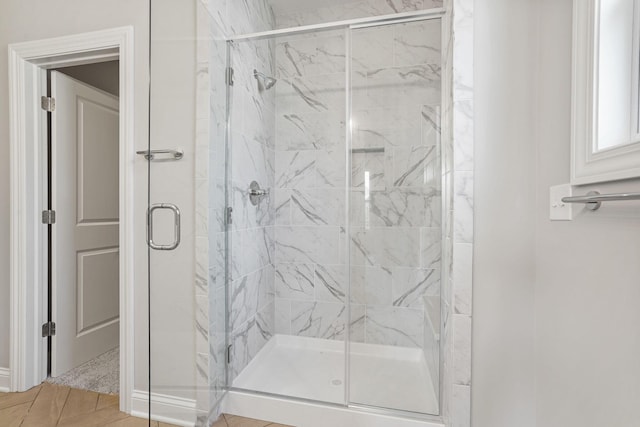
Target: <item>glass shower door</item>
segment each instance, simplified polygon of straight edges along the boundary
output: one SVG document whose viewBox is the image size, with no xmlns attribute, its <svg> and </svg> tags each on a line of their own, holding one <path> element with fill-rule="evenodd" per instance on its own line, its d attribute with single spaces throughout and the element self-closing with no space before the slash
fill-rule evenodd
<svg viewBox="0 0 640 427">
<path fill-rule="evenodd" d="M 148 226 L 147 242 L 149 247 L 148 294 L 140 290 L 136 296 L 141 301 L 149 298 L 149 317 L 135 320 L 141 324 L 148 322 L 149 334 L 136 336 L 137 355 L 141 358 L 145 347 L 149 348 L 148 360 L 138 360 L 136 366 L 149 365 L 149 372 L 136 371 L 136 383 L 140 390 L 149 390 L 151 418 L 174 424 L 194 423 L 206 426 L 217 396 L 211 386 L 210 355 L 209 337 L 214 319 L 209 317 L 210 292 L 215 292 L 209 272 L 209 191 L 212 187 L 208 173 L 209 147 L 208 143 L 209 83 L 204 78 L 209 58 L 202 53 L 202 44 L 210 41 L 210 37 L 200 37 L 198 32 L 203 30 L 198 21 L 200 1 L 151 0 L 150 34 L 149 185 L 147 222 Z"/>
<path fill-rule="evenodd" d="M 349 361 L 350 371 L 350 403 L 354 404 L 434 415 L 439 414 L 440 331 L 440 282 L 442 238 L 440 116 L 441 94 L 441 23 L 439 18 L 351 29 L 351 150 L 350 232 L 351 324 Z"/>
<path fill-rule="evenodd" d="M 347 313 L 346 217 L 345 200 L 345 58 L 346 42 L 344 29 L 312 33 L 234 41 L 230 45 L 230 63 L 233 70 L 233 84 L 230 88 L 229 148 L 227 186 L 232 216 L 229 232 L 228 338 L 229 354 L 228 385 L 232 388 L 345 405 L 345 348 Z"/>
</svg>

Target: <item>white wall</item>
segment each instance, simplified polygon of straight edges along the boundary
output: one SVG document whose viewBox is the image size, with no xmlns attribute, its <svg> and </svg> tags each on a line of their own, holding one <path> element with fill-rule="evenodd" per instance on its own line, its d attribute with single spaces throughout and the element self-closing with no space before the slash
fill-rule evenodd
<svg viewBox="0 0 640 427">
<path fill-rule="evenodd" d="M 195 399 L 194 287 L 193 198 L 194 189 L 195 63 L 195 8 L 193 2 L 154 1 L 154 95 L 154 108 L 152 112 L 153 148 L 184 148 L 185 160 L 176 163 L 154 164 L 152 202 L 173 202 L 179 205 L 183 214 L 183 241 L 178 251 L 170 253 L 153 252 L 152 300 L 154 354 L 153 358 L 155 391 Z M 33 0 L 3 0 L 0 4 L 0 99 L 8 99 L 7 44 L 129 25 L 134 27 L 135 89 L 135 124 L 136 150 L 146 149 L 148 140 L 149 0 L 68 0 L 50 3 Z M 135 304 L 135 390 L 147 389 L 147 248 L 145 242 L 145 213 L 147 202 L 147 162 L 140 156 L 135 156 Z M 0 102 L 0 367 L 8 367 L 9 279 L 9 152 L 8 103 Z M 156 231 L 172 230 L 172 226 L 163 224 Z"/>
<path fill-rule="evenodd" d="M 147 87 L 146 83 L 148 48 L 148 0 L 116 0 L 107 2 L 96 0 L 74 0 L 62 2 L 43 2 L 35 0 L 3 0 L 0 7 L 0 99 L 4 100 L 0 105 L 0 326 L 0 366 L 8 367 L 9 363 L 9 308 L 8 304 L 9 298 L 9 134 L 8 87 L 7 44 L 40 39 L 127 25 L 133 25 L 135 29 L 135 64 L 137 89 L 135 110 L 136 122 L 144 125 L 136 126 L 136 140 L 141 150 L 147 140 L 146 124 L 147 120 Z M 145 191 L 146 185 L 135 190 L 138 195 L 140 191 Z M 144 174 L 135 178 L 144 179 Z"/>
<path fill-rule="evenodd" d="M 522 427 L 535 426 L 533 360 L 535 259 L 534 244 L 535 136 L 534 129 L 535 33 L 534 2 L 529 0 L 484 0 L 475 2 L 475 201 L 474 296 L 473 301 L 472 426 L 477 427 Z"/>
<path fill-rule="evenodd" d="M 617 202 L 606 204 L 597 212 L 583 212 L 572 222 L 551 222 L 548 218 L 548 192 L 551 185 L 567 183 L 569 179 L 570 103 L 572 1 L 568 0 L 540 0 L 537 62 L 539 77 L 537 107 L 537 184 L 536 229 L 537 233 L 536 338 L 537 421 L 539 426 L 552 427 L 595 426 L 600 425 L 627 427 L 638 426 L 637 408 L 640 397 L 640 205 L 636 202 Z M 593 188 L 602 192 L 639 191 L 640 179 L 626 182 L 575 189 L 573 194 L 582 194 Z"/>
<path fill-rule="evenodd" d="M 175 251 L 151 251 L 151 280 L 152 392 L 195 399 L 196 379 L 195 335 L 195 284 L 194 211 L 196 87 L 196 14 L 194 1 L 152 0 L 151 89 L 151 149 L 180 149 L 184 151 L 183 159 L 176 162 L 153 162 L 151 169 L 151 203 L 174 203 L 180 208 L 182 218 L 181 243 Z M 166 244 L 173 240 L 173 217 L 165 212 L 159 212 L 154 223 L 156 241 Z M 146 371 L 136 369 L 136 384 L 146 384 Z M 136 351 L 137 365 L 145 365 L 146 352 Z M 142 209 L 139 216 L 145 217 Z"/>
</svg>

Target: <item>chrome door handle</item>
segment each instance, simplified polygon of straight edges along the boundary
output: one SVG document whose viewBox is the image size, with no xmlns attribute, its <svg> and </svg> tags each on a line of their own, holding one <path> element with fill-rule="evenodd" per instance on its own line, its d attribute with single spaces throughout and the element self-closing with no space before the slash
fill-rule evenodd
<svg viewBox="0 0 640 427">
<path fill-rule="evenodd" d="M 174 250 L 179 246 L 180 242 L 181 229 L 180 218 L 180 210 L 176 205 L 168 203 L 161 203 L 159 204 L 154 204 L 149 207 L 147 213 L 147 243 L 150 248 L 157 250 Z M 166 209 L 171 210 L 174 214 L 174 233 L 175 235 L 173 244 L 168 245 L 158 245 L 153 240 L 153 215 L 154 211 L 159 209 Z"/>
</svg>

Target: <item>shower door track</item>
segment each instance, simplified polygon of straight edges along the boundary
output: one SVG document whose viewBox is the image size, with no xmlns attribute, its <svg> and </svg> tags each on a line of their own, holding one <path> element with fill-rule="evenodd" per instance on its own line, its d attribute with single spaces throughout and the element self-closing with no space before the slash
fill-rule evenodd
<svg viewBox="0 0 640 427">
<path fill-rule="evenodd" d="M 254 40 L 279 36 L 285 36 L 295 34 L 300 34 L 325 30 L 352 28 L 362 28 L 366 27 L 405 22 L 409 22 L 417 20 L 440 19 L 447 13 L 443 7 L 424 10 L 391 14 L 372 17 L 351 19 L 326 23 L 287 28 L 246 34 L 229 37 L 226 41 Z"/>
</svg>

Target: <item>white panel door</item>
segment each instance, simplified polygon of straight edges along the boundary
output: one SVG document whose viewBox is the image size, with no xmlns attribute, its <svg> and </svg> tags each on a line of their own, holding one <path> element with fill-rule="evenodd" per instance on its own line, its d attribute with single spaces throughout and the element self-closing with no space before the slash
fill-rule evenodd
<svg viewBox="0 0 640 427">
<path fill-rule="evenodd" d="M 51 187 L 52 207 L 56 212 L 56 222 L 52 229 L 52 319 L 56 324 L 56 333 L 52 340 L 51 375 L 55 377 L 117 346 L 119 333 L 119 172 L 118 168 L 119 148 L 119 125 L 118 98 L 57 72 L 51 72 L 51 91 L 56 104 L 52 116 L 52 154 Z"/>
</svg>

